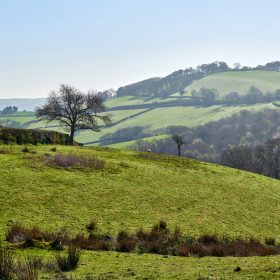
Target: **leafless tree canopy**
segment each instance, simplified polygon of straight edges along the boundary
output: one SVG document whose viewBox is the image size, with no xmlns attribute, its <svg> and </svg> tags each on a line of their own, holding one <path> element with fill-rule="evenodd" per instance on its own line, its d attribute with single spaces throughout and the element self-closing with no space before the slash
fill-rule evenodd
<svg viewBox="0 0 280 280">
<path fill-rule="evenodd" d="M 176 143 L 178 151 L 178 156 L 181 156 L 181 148 L 185 143 L 184 138 L 183 140 L 183 136 L 175 134 L 175 135 L 172 136 L 172 140 Z"/>
<path fill-rule="evenodd" d="M 89 91 L 84 93 L 71 86 L 62 84 L 57 92 L 53 91 L 50 94 L 45 105 L 36 108 L 36 115 L 39 119 L 44 120 L 49 122 L 56 121 L 68 131 L 69 131 L 69 144 L 73 146 L 75 133 L 79 130 L 90 129 L 90 130 L 99 131 L 97 121 L 100 120 L 106 124 L 110 124 L 110 116 L 104 113 L 105 109 L 104 101 L 101 97 L 96 95 L 94 91 Z"/>
</svg>

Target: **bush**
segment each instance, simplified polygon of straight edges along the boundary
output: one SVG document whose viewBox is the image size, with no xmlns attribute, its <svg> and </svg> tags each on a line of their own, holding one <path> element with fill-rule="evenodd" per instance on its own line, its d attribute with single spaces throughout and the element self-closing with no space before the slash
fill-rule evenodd
<svg viewBox="0 0 280 280">
<path fill-rule="evenodd" d="M 191 252 L 190 253 L 190 248 L 185 244 L 181 244 L 177 249 L 176 255 L 180 256 L 187 257 L 189 256 Z"/>
<path fill-rule="evenodd" d="M 56 256 L 56 261 L 58 266 L 61 271 L 70 271 L 75 269 L 78 267 L 80 258 L 80 249 L 74 245 L 69 245 L 68 250 L 68 252 L 67 256 L 63 256 L 59 255 Z"/>
<path fill-rule="evenodd" d="M 0 279 L 3 280 L 12 280 L 13 278 L 14 261 L 13 252 L 9 249 L 0 244 Z"/>
<path fill-rule="evenodd" d="M 97 229 L 97 223 L 96 222 L 92 220 L 93 221 L 91 221 L 86 225 L 86 229 L 90 232 L 96 231 Z"/>
<path fill-rule="evenodd" d="M 27 228 L 21 224 L 15 221 L 8 229 L 6 233 L 6 241 L 13 243 L 21 242 L 23 247 L 36 247 L 39 243 L 49 242 L 52 249 L 58 250 L 62 249 L 60 247 L 69 242 L 69 238 L 67 232 L 63 229 L 57 232 L 53 232 L 43 231 L 37 227 Z"/>
<path fill-rule="evenodd" d="M 104 235 L 99 235 L 91 233 L 88 237 L 86 237 L 83 235 L 78 235 L 72 240 L 73 244 L 74 244 L 82 249 L 89 250 L 98 250 L 107 251 L 112 250 L 114 249 L 113 244 L 112 238 L 110 236 Z"/>
<path fill-rule="evenodd" d="M 215 244 L 219 243 L 219 239 L 216 235 L 212 235 L 204 234 L 206 235 L 202 235 L 198 240 L 200 242 L 204 244 Z"/>
<path fill-rule="evenodd" d="M 271 238 L 267 238 L 266 237 L 265 242 L 266 245 L 275 246 L 276 244 L 275 238 L 273 238 L 269 237 Z"/>
<path fill-rule="evenodd" d="M 18 280 L 38 280 L 39 278 L 39 269 L 41 268 L 42 264 L 42 260 L 39 258 L 34 258 L 28 257 L 23 261 L 25 262 L 18 262 L 15 269 L 15 273 L 17 277 Z"/>
<path fill-rule="evenodd" d="M 94 158 L 86 158 L 74 155 L 66 155 L 58 154 L 54 156 L 49 158 L 45 159 L 47 164 L 48 164 L 55 167 L 70 168 L 70 167 L 87 168 L 99 169 L 103 169 L 105 165 L 105 163 L 103 160 L 99 160 Z"/>
<path fill-rule="evenodd" d="M 119 232 L 116 243 L 116 251 L 121 252 L 132 252 L 136 247 L 137 243 L 136 243 L 135 239 L 126 232 L 124 231 L 120 231 L 122 232 Z"/>
<path fill-rule="evenodd" d="M 50 242 L 50 247 L 54 250 L 60 251 L 64 249 L 63 248 L 62 240 L 58 238 L 55 239 Z"/>
<path fill-rule="evenodd" d="M 28 147 L 24 146 L 26 147 L 24 147 L 20 150 L 25 153 L 29 153 L 30 152 Z"/>
</svg>

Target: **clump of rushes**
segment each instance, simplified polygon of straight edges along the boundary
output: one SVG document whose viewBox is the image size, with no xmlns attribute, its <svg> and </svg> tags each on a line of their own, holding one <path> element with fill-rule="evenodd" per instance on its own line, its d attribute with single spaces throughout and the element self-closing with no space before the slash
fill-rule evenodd
<svg viewBox="0 0 280 280">
<path fill-rule="evenodd" d="M 59 254 L 56 257 L 56 262 L 60 270 L 64 272 L 67 271 L 71 271 L 77 268 L 79 264 L 80 258 L 81 252 L 80 254 L 80 249 L 76 246 L 71 244 L 68 248 L 67 256 L 63 256 Z"/>
</svg>

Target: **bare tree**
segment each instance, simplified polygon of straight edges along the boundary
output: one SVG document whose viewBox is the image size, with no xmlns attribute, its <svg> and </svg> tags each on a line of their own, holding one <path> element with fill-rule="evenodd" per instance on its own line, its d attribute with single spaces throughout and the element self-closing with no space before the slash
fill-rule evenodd
<svg viewBox="0 0 280 280">
<path fill-rule="evenodd" d="M 180 90 L 179 95 L 180 93 L 180 95 L 182 98 L 185 93 L 185 90 Z"/>
<path fill-rule="evenodd" d="M 183 136 L 176 134 L 172 136 L 172 140 L 176 143 L 178 152 L 178 155 L 180 158 L 181 154 L 181 148 L 185 143 L 184 138 L 183 140 Z"/>
<path fill-rule="evenodd" d="M 104 113 L 105 107 L 103 98 L 95 94 L 94 90 L 84 93 L 71 86 L 62 84 L 57 92 L 54 91 L 50 93 L 45 105 L 36 108 L 36 115 L 40 120 L 44 120 L 48 122 L 56 121 L 68 131 L 69 131 L 69 137 L 68 144 L 73 146 L 75 133 L 79 130 L 89 129 L 95 131 L 100 131 L 96 120 L 100 120 L 108 125 L 111 121 L 109 115 Z"/>
</svg>

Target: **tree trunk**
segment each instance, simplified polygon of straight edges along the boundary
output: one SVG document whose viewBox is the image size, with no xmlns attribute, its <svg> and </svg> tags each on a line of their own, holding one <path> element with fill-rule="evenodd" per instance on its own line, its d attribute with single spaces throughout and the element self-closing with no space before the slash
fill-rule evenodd
<svg viewBox="0 0 280 280">
<path fill-rule="evenodd" d="M 181 154 L 181 147 L 178 146 L 178 155 L 180 158 Z"/>
<path fill-rule="evenodd" d="M 75 132 L 72 128 L 71 131 L 69 135 L 68 141 L 68 145 L 69 145 L 73 146 L 74 144 L 74 136 Z"/>
</svg>

